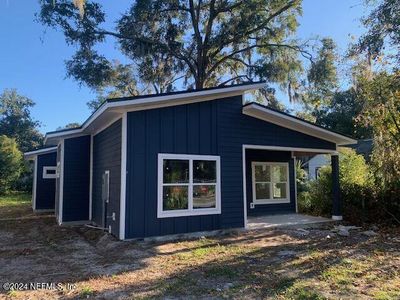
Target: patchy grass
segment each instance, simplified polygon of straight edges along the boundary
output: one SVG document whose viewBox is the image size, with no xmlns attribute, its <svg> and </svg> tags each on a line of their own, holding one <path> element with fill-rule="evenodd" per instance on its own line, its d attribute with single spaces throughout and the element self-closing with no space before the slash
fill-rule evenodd
<svg viewBox="0 0 400 300">
<path fill-rule="evenodd" d="M 31 194 L 23 193 L 11 193 L 13 194 L 0 196 L 0 207 L 18 206 L 20 205 L 29 204 L 31 201 Z"/>
<path fill-rule="evenodd" d="M 79 294 L 80 297 L 83 298 L 88 298 L 94 294 L 93 290 L 89 287 L 86 286 L 82 288 Z"/>
<path fill-rule="evenodd" d="M 216 265 L 218 266 L 213 266 L 210 268 L 205 270 L 205 275 L 208 277 L 214 278 L 217 277 L 225 277 L 229 279 L 233 279 L 234 278 L 238 275 L 237 273 L 232 267 L 223 265 Z"/>
<path fill-rule="evenodd" d="M 307 236 L 302 235 L 294 228 L 263 230 L 176 242 L 121 242 L 103 232 L 83 227 L 58 227 L 54 219 L 43 218 L 8 221 L 0 221 L 0 282 L 56 282 L 69 283 L 77 288 L 70 290 L 47 290 L 7 292 L 0 289 L 0 296 L 16 299 L 95 298 L 104 299 L 127 298 L 143 299 L 154 298 L 256 298 L 313 300 L 330 299 L 400 299 L 400 228 L 380 233 L 375 237 L 367 237 L 359 231 L 352 231 L 350 237 L 342 237 L 332 234 L 330 226 L 310 228 Z M 6 207 L 11 210 L 10 215 L 15 215 L 21 205 L 13 205 L 10 199 L 10 205 L 0 207 L 0 211 Z"/>
<path fill-rule="evenodd" d="M 9 218 L 29 216 L 32 215 L 31 202 L 31 195 L 24 193 L 13 193 L 9 195 L 0 196 L 0 219 Z"/>
</svg>

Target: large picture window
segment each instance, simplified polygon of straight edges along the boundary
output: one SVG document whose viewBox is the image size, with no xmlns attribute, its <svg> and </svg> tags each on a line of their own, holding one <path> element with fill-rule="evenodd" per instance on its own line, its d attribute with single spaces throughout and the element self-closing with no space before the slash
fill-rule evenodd
<svg viewBox="0 0 400 300">
<path fill-rule="evenodd" d="M 290 203 L 289 186 L 289 180 L 288 163 L 255 162 L 252 162 L 253 202 L 255 204 L 265 204 L 286 203 Z"/>
<path fill-rule="evenodd" d="M 218 214 L 221 212 L 220 195 L 220 160 L 219 156 L 192 155 L 166 154 L 159 154 L 158 159 L 158 218 L 197 215 Z"/>
</svg>

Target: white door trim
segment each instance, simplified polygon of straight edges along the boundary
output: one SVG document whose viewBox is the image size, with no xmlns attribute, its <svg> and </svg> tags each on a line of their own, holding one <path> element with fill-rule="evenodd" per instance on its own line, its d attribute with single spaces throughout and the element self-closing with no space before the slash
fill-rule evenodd
<svg viewBox="0 0 400 300">
<path fill-rule="evenodd" d="M 120 210 L 119 219 L 120 223 L 119 234 L 119 239 L 124 241 L 125 237 L 125 228 L 126 220 L 125 222 L 126 214 L 126 188 L 127 166 L 127 112 L 124 112 L 122 117 L 122 121 L 121 152 L 121 175 L 120 198 Z"/>
<path fill-rule="evenodd" d="M 34 161 L 34 173 L 33 182 L 32 199 L 32 208 L 35 212 L 36 208 L 36 198 L 37 184 L 38 160 L 38 156 L 35 156 Z"/>
<path fill-rule="evenodd" d="M 61 148 L 60 167 L 60 176 L 59 181 L 60 179 L 59 192 L 59 207 L 58 222 L 60 226 L 63 222 L 63 197 L 64 177 L 64 162 L 65 146 L 65 142 L 64 138 L 61 142 Z"/>
</svg>

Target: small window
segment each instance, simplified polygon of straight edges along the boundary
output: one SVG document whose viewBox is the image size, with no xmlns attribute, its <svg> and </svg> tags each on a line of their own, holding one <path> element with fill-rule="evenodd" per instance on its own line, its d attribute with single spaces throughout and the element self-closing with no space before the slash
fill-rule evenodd
<svg viewBox="0 0 400 300">
<path fill-rule="evenodd" d="M 220 214 L 220 160 L 218 156 L 187 155 L 167 154 L 159 154 L 158 163 L 158 218 L 197 215 Z"/>
<path fill-rule="evenodd" d="M 253 193 L 253 204 L 263 204 L 286 203 L 290 203 L 289 190 L 289 182 L 288 163 L 280 163 L 258 162 L 252 162 Z"/>
<path fill-rule="evenodd" d="M 44 166 L 43 169 L 43 176 L 42 174 L 43 179 L 53 179 L 57 177 L 57 167 L 53 166 Z"/>
</svg>

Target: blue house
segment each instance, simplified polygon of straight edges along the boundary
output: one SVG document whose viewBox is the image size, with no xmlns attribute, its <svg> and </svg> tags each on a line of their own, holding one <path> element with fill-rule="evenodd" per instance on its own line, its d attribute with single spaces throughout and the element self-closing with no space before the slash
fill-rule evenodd
<svg viewBox="0 0 400 300">
<path fill-rule="evenodd" d="M 33 199 L 35 209 L 49 208 L 41 202 L 54 201 L 55 214 L 59 224 L 82 224 L 87 223 L 103 228 L 122 240 L 194 232 L 246 227 L 249 216 L 297 212 L 295 169 L 296 157 L 321 153 L 331 155 L 333 174 L 333 219 L 341 219 L 337 146 L 356 142 L 350 138 L 323 128 L 303 120 L 256 103 L 244 103 L 244 93 L 264 87 L 262 82 L 230 86 L 108 100 L 78 128 L 50 132 L 46 134 L 45 143 L 47 148 L 28 153 L 27 157 L 35 160 L 35 181 Z M 46 180 L 43 176 L 51 170 L 54 178 Z M 41 194 L 43 189 L 48 189 L 48 195 Z"/>
</svg>

